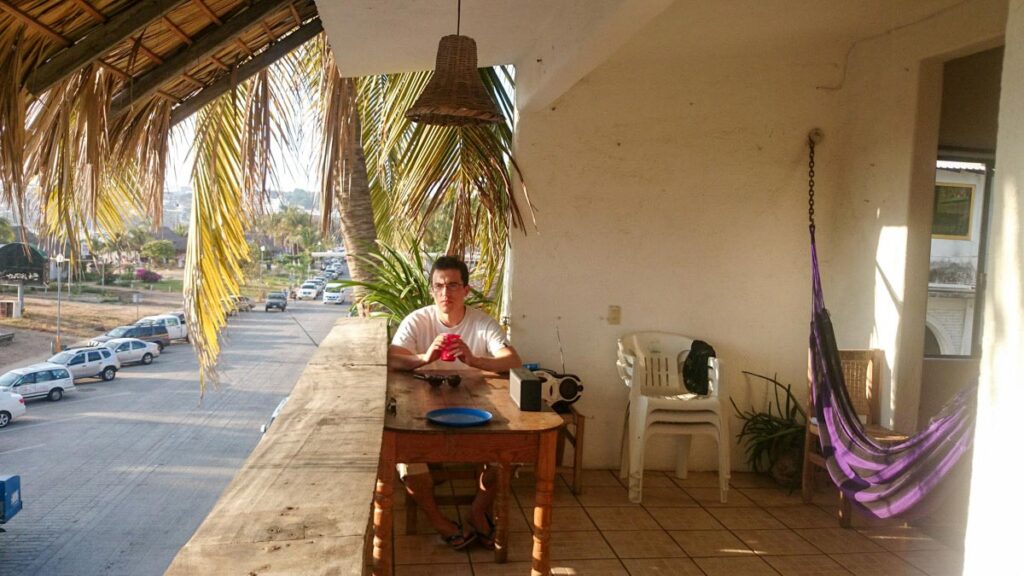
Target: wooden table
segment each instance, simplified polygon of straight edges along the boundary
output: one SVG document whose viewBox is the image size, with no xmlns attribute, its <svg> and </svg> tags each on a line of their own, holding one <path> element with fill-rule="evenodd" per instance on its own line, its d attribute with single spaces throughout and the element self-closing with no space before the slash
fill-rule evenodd
<svg viewBox="0 0 1024 576">
<path fill-rule="evenodd" d="M 392 514 L 395 468 L 397 462 L 412 463 L 449 462 L 498 464 L 498 487 L 494 508 L 496 524 L 496 559 L 502 563 L 507 557 L 508 527 L 508 499 L 512 463 L 535 463 L 537 480 L 533 524 L 532 576 L 548 576 L 550 572 L 549 548 L 552 499 L 554 488 L 558 431 L 563 424 L 562 417 L 552 412 L 521 412 L 509 396 L 507 379 L 490 374 L 473 371 L 459 372 L 463 380 L 457 388 L 444 384 L 436 388 L 406 372 L 389 371 L 387 387 L 388 407 L 385 421 L 374 501 L 373 575 L 390 576 L 392 572 Z M 427 421 L 424 415 L 431 410 L 458 406 L 477 408 L 493 413 L 493 419 L 485 425 L 467 428 L 453 428 L 436 425 Z"/>
</svg>

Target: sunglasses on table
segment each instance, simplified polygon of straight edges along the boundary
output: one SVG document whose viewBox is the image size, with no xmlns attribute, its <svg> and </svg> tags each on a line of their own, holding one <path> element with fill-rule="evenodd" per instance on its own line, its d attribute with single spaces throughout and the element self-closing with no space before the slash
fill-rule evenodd
<svg viewBox="0 0 1024 576">
<path fill-rule="evenodd" d="M 461 376 L 457 374 L 448 375 L 432 374 L 416 374 L 415 377 L 419 379 L 427 381 L 432 387 L 437 387 L 446 382 L 449 386 L 454 387 L 458 386 L 461 382 Z"/>
</svg>

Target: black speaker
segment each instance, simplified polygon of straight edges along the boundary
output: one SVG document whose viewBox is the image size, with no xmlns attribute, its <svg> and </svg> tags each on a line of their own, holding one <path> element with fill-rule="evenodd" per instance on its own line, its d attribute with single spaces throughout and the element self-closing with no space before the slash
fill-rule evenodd
<svg viewBox="0 0 1024 576">
<path fill-rule="evenodd" d="M 510 384 L 509 388 L 512 399 L 521 410 L 526 411 L 540 411 L 542 404 L 542 391 L 541 381 L 536 374 L 525 368 L 519 367 L 513 368 L 510 372 Z"/>
</svg>

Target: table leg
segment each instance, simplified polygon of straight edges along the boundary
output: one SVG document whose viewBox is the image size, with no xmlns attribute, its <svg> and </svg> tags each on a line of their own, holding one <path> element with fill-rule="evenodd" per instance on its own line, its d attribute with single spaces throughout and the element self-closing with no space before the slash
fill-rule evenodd
<svg viewBox="0 0 1024 576">
<path fill-rule="evenodd" d="M 498 465 L 498 486 L 494 504 L 495 520 L 495 563 L 506 563 L 508 554 L 509 511 L 509 504 L 512 468 L 512 463 L 503 462 Z"/>
<path fill-rule="evenodd" d="M 392 558 L 392 529 L 393 481 L 395 473 L 395 439 L 393 433 L 385 431 L 383 435 L 374 500 L 373 528 L 374 532 L 373 545 L 373 559 L 372 576 L 389 576 L 393 575 Z"/>
<path fill-rule="evenodd" d="M 557 429 L 541 433 L 539 441 L 539 448 L 536 467 L 536 488 L 534 517 L 532 565 L 531 576 L 550 576 L 550 545 L 551 507 L 553 498 L 556 469 L 556 446 L 559 432 Z"/>
</svg>

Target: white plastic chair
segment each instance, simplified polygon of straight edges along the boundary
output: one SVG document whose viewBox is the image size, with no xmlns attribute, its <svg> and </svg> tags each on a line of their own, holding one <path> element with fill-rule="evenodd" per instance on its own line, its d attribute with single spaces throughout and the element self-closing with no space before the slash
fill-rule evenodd
<svg viewBox="0 0 1024 576">
<path fill-rule="evenodd" d="M 693 339 L 682 335 L 664 332 L 640 332 L 625 335 L 619 339 L 617 367 L 620 376 L 630 390 L 623 435 L 620 477 L 628 480 L 630 501 L 639 503 L 642 499 L 642 485 L 646 442 L 652 436 L 661 434 L 679 436 L 675 475 L 679 478 L 686 478 L 691 440 L 694 435 L 712 436 L 717 442 L 720 501 L 726 503 L 730 474 L 728 416 L 723 417 L 720 398 L 724 396 L 717 358 L 709 358 L 709 395 L 701 396 L 688 392 L 682 382 L 681 373 L 682 364 L 691 347 Z"/>
</svg>

